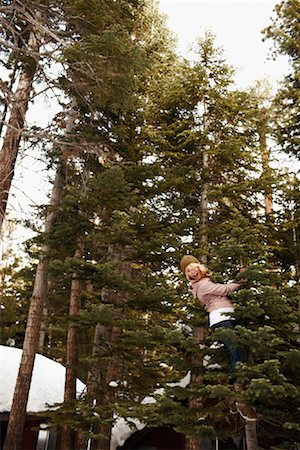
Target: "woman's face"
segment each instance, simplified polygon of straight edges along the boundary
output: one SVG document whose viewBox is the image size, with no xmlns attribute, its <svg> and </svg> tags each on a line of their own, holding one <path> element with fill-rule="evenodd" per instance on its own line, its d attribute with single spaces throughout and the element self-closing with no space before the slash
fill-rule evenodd
<svg viewBox="0 0 300 450">
<path fill-rule="evenodd" d="M 197 263 L 192 263 L 188 265 L 185 270 L 186 278 L 191 282 L 195 282 L 200 280 L 201 278 L 201 274 L 199 266 Z"/>
</svg>

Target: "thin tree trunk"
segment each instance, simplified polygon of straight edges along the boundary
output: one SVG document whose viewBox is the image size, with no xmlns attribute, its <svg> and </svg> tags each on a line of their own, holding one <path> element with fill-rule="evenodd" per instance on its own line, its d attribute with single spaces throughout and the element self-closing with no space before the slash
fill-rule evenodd
<svg viewBox="0 0 300 450">
<path fill-rule="evenodd" d="M 17 70 L 17 63 L 15 63 L 11 76 L 9 86 L 5 86 L 6 90 L 6 97 L 5 104 L 3 110 L 2 116 L 0 122 L 0 139 L 2 134 L 8 111 L 8 106 L 10 102 L 12 89 L 15 82 Z"/>
<path fill-rule="evenodd" d="M 122 331 L 118 326 L 108 327 L 98 324 L 95 329 L 94 340 L 93 356 L 95 356 L 95 361 L 88 375 L 87 391 L 90 404 L 109 405 L 113 403 L 115 395 L 115 389 L 110 388 L 110 382 L 118 379 L 119 367 L 119 363 L 117 356 L 111 355 L 110 361 L 100 360 L 103 353 L 103 342 L 107 341 L 113 343 L 122 335 Z M 97 425 L 93 425 L 93 432 L 102 434 L 104 438 L 93 439 L 91 445 L 92 450 L 110 450 L 111 424 L 112 415 L 103 418 L 109 421 L 104 421 Z M 115 291 L 105 288 L 102 291 L 102 298 L 106 303 L 110 303 L 119 307 L 115 314 L 116 321 L 120 320 L 123 314 L 122 310 L 122 306 L 126 300 L 126 293 L 121 291 Z M 122 261 L 123 255 L 114 251 L 112 245 L 109 249 L 108 260 Z M 128 277 L 131 276 L 131 267 L 130 263 L 123 261 L 120 266 L 120 272 Z M 78 444 L 85 442 L 80 434 Z M 107 356 L 107 349 L 104 349 L 104 356 Z M 76 449 L 81 450 L 79 444 Z"/>
<path fill-rule="evenodd" d="M 48 287 L 47 285 L 49 258 L 48 260 L 49 246 L 45 244 L 41 250 L 41 257 L 38 263 L 35 278 L 33 292 L 30 303 L 22 355 L 11 408 L 7 433 L 3 450 L 19 450 L 21 445 L 26 413 L 26 409 L 31 381 L 35 357 L 38 348 L 40 328 L 44 301 L 47 294 Z M 60 166 L 57 170 L 52 193 L 49 210 L 45 223 L 45 233 L 49 233 L 58 214 L 58 208 L 61 202 L 65 177 L 64 168 Z"/>
<path fill-rule="evenodd" d="M 64 402 L 68 403 L 74 401 L 76 398 L 76 386 L 78 374 L 79 344 L 79 335 L 76 325 L 72 324 L 68 327 L 66 347 L 66 372 L 64 398 Z M 76 318 L 80 312 L 81 302 L 81 283 L 77 273 L 74 273 L 72 277 L 70 298 L 69 317 L 71 320 Z M 75 430 L 71 429 L 68 425 L 63 428 L 61 443 L 61 449 L 75 449 Z M 90 172 L 85 165 L 83 170 L 82 177 L 81 198 L 86 197 L 88 181 L 90 177 Z M 77 248 L 74 255 L 74 259 L 82 260 L 84 253 L 84 237 L 81 235 L 78 239 Z"/>
<path fill-rule="evenodd" d="M 270 174 L 270 152 L 267 146 L 267 136 L 266 125 L 267 115 L 262 119 L 258 129 L 260 150 L 262 157 L 262 163 L 263 173 L 267 178 Z M 257 450 L 259 449 L 257 441 L 256 427 L 257 427 L 256 421 L 252 422 L 246 421 L 245 426 L 245 433 L 247 448 L 247 450 Z M 272 220 L 273 210 L 273 197 L 272 186 L 268 185 L 264 192 L 265 212 L 265 217 Z"/>
<path fill-rule="evenodd" d="M 108 363 L 101 361 L 103 342 L 114 342 L 122 333 L 120 327 L 115 327 L 109 328 L 98 323 L 95 328 L 92 355 L 94 361 L 89 371 L 87 381 L 87 406 L 106 405 L 110 404 L 113 400 L 115 394 L 109 387 L 110 382 L 117 379 L 118 367 L 118 362 L 116 358 L 114 358 Z M 110 450 L 110 445 L 111 425 L 104 422 L 99 424 L 94 424 L 90 431 L 96 434 L 101 434 L 106 437 L 96 439 L 92 439 L 91 446 L 91 450 Z M 88 440 L 83 431 L 78 434 L 76 445 L 76 450 L 85 450 L 88 444 Z M 102 393 L 101 397 L 98 396 L 101 391 Z"/>
<path fill-rule="evenodd" d="M 200 211 L 200 241 L 202 252 L 203 252 L 200 259 L 205 265 L 207 262 L 207 254 L 206 254 L 208 242 L 208 183 L 204 182 L 202 186 L 201 194 Z M 208 155 L 206 150 L 204 150 L 203 157 L 203 171 L 205 175 L 208 168 Z"/>
<path fill-rule="evenodd" d="M 21 72 L 16 92 L 12 104 L 6 133 L 4 137 L 2 148 L 0 154 L 0 232 L 4 221 L 7 206 L 8 198 L 14 173 L 16 161 L 18 154 L 20 142 L 25 121 L 25 115 L 27 111 L 33 81 L 36 71 L 37 65 L 37 61 L 32 58 L 29 70 L 26 66 Z M 28 40 L 28 50 L 33 54 L 37 55 L 39 51 L 41 43 L 41 34 L 37 27 L 33 27 Z M 44 20 L 43 15 L 38 11 L 35 18 L 39 23 L 43 24 Z"/>
<path fill-rule="evenodd" d="M 113 332 L 113 329 L 99 324 L 95 326 L 92 354 L 94 361 L 88 373 L 87 382 L 87 405 L 91 407 L 97 404 L 104 404 L 113 399 L 110 393 L 108 396 L 109 382 L 116 378 L 115 377 L 117 368 L 114 363 L 114 370 L 110 363 L 101 362 L 103 342 L 113 342 L 118 334 L 118 337 L 120 335 L 120 331 L 117 327 Z M 94 450 L 98 449 L 105 450 L 109 450 L 111 440 L 101 438 L 92 440 L 91 447 Z M 111 427 L 104 424 L 94 424 L 90 431 L 97 433 L 102 433 L 108 437 L 110 436 L 111 431 Z M 76 446 L 76 450 L 85 450 L 88 444 L 88 440 L 82 431 L 78 435 Z M 102 389 L 103 394 L 100 399 L 99 393 Z"/>
<path fill-rule="evenodd" d="M 103 380 L 101 380 L 101 386 L 104 394 L 101 400 L 97 400 L 97 404 L 98 403 L 105 405 L 109 405 L 113 403 L 115 395 L 114 389 L 110 388 L 110 382 L 114 381 L 118 378 L 119 366 L 118 361 L 116 357 L 112 357 L 111 359 L 105 367 L 105 371 L 103 376 Z M 104 421 L 94 429 L 103 436 L 98 439 L 92 440 L 91 450 L 110 450 L 110 441 L 112 425 L 111 426 L 112 413 L 111 416 L 105 419 L 109 419 L 109 423 Z M 111 327 L 109 335 L 109 341 L 113 343 L 121 336 L 122 330 L 118 327 Z"/>
<path fill-rule="evenodd" d="M 200 223 L 199 227 L 200 239 L 201 250 L 202 250 L 201 260 L 205 265 L 207 262 L 208 232 L 208 192 L 209 186 L 206 180 L 209 168 L 209 156 L 208 151 L 210 147 L 208 144 L 203 147 L 202 166 L 202 172 L 204 177 L 204 181 L 202 185 L 201 192 L 201 198 L 199 208 L 200 209 L 199 213 Z M 204 112 L 203 119 L 203 132 L 205 136 L 207 132 L 209 124 L 209 119 L 207 115 L 207 105 L 205 100 L 203 103 Z"/>
<path fill-rule="evenodd" d="M 65 381 L 64 402 L 68 403 L 74 401 L 76 398 L 76 385 L 78 374 L 79 343 L 78 331 L 76 325 L 71 324 L 68 328 L 66 350 L 66 376 Z M 72 277 L 69 313 L 69 318 L 72 319 L 76 318 L 79 314 L 81 302 L 81 282 L 78 278 L 78 276 L 75 272 Z M 75 432 L 70 427 L 66 426 L 62 434 L 61 445 L 61 449 L 75 449 Z M 83 251 L 84 247 L 82 238 L 80 239 L 74 255 L 74 258 L 81 260 L 83 256 Z"/>
<path fill-rule="evenodd" d="M 201 446 L 201 437 L 196 437 L 186 435 L 185 440 L 185 450 L 200 450 Z M 193 329 L 193 336 L 197 344 L 200 345 L 204 341 L 206 333 L 206 329 L 203 327 L 198 327 Z M 201 410 L 203 406 L 203 398 L 199 397 L 190 401 L 188 405 L 189 409 L 194 409 L 198 414 Z M 193 388 L 198 386 L 202 384 L 203 380 L 201 375 L 195 375 L 192 371 L 191 376 L 190 387 Z M 194 353 L 191 357 L 192 366 L 199 366 L 203 364 L 202 357 L 198 353 Z"/>
<path fill-rule="evenodd" d="M 118 379 L 119 363 L 116 356 L 112 355 L 109 362 L 101 364 L 100 375 L 98 379 L 100 383 L 97 387 L 97 391 L 102 392 L 101 398 L 96 394 L 96 404 L 103 405 L 109 405 L 113 403 L 115 395 L 115 390 L 110 387 L 110 382 L 114 381 Z M 110 440 L 112 425 L 111 426 L 112 412 L 111 416 L 103 417 L 110 422 L 104 421 L 93 427 L 93 432 L 104 436 L 97 439 L 93 439 L 91 447 L 92 450 L 110 450 Z M 122 330 L 116 326 L 109 328 L 101 325 L 97 332 L 100 332 L 99 340 L 101 348 L 101 344 L 102 340 L 107 338 L 110 343 L 114 343 L 122 334 Z M 106 290 L 105 296 L 113 302 L 117 301 L 119 304 L 121 293 L 116 293 L 110 290 Z M 120 311 L 115 314 L 115 319 L 119 320 L 122 314 Z M 98 356 L 101 357 L 101 350 Z"/>
<path fill-rule="evenodd" d="M 253 421 L 246 421 L 245 424 L 245 433 L 247 450 L 259 450 L 259 447 L 257 441 L 256 425 L 256 421 L 252 422 Z"/>
<path fill-rule="evenodd" d="M 207 264 L 208 229 L 208 182 L 204 180 L 201 190 L 201 198 L 199 208 L 199 237 L 202 253 L 200 257 L 201 262 Z M 201 446 L 201 438 L 198 437 L 186 436 L 185 441 L 185 450 L 199 450 Z M 202 173 L 206 179 L 209 164 L 208 145 L 206 145 L 203 150 L 202 163 Z M 198 345 L 202 344 L 207 330 L 203 327 L 196 327 L 193 331 L 193 335 Z M 189 402 L 188 408 L 198 410 L 202 408 L 203 404 L 203 399 L 200 397 Z M 209 122 L 207 116 L 207 106 L 204 100 L 203 106 L 204 110 L 203 123 L 203 133 L 206 134 Z M 202 383 L 202 377 L 191 373 L 191 380 L 190 384 L 191 388 L 198 386 Z M 202 357 L 197 354 L 192 355 L 192 366 L 198 365 L 199 366 L 203 364 Z"/>
<path fill-rule="evenodd" d="M 259 127 L 258 131 L 259 135 L 260 153 L 261 151 L 262 159 L 263 174 L 267 177 L 270 173 L 270 153 L 267 146 L 266 129 L 266 125 L 264 121 Z M 273 212 L 273 202 L 272 189 L 271 185 L 266 188 L 264 193 L 265 209 L 265 213 L 266 217 L 270 217 Z"/>
<path fill-rule="evenodd" d="M 103 336 L 102 330 L 102 326 L 98 323 L 95 328 L 92 353 L 92 357 L 94 361 L 89 370 L 87 379 L 86 390 L 86 397 L 88 402 L 88 406 L 92 406 L 96 397 L 97 393 L 97 388 L 100 384 L 100 370 L 98 357 L 100 353 L 101 344 Z M 88 439 L 82 430 L 78 435 L 76 446 L 77 450 L 86 450 L 88 443 Z M 83 415 L 86 417 L 86 414 Z"/>
<path fill-rule="evenodd" d="M 48 309 L 47 305 L 45 305 L 47 298 L 47 296 L 46 296 L 44 301 L 44 305 L 42 315 L 41 325 L 40 329 L 39 338 L 38 351 L 39 353 L 43 353 L 44 345 L 45 345 L 46 331 L 46 324 L 44 319 L 46 319 L 48 315 Z"/>
</svg>

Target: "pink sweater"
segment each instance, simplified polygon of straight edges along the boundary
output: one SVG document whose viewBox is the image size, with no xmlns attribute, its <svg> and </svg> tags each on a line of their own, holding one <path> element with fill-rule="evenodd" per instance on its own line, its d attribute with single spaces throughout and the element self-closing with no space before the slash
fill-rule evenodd
<svg viewBox="0 0 300 450">
<path fill-rule="evenodd" d="M 209 313 L 216 310 L 220 308 L 229 307 L 233 307 L 232 303 L 227 296 L 230 293 L 240 288 L 240 284 L 235 282 L 231 282 L 227 284 L 223 284 L 215 283 L 207 277 L 205 277 L 194 283 L 192 283 L 190 287 L 195 298 L 198 298 L 205 308 Z"/>
</svg>

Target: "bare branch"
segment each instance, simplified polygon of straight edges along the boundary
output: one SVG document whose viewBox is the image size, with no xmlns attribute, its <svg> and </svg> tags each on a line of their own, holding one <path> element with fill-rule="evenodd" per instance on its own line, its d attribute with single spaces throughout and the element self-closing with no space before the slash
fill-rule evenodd
<svg viewBox="0 0 300 450">
<path fill-rule="evenodd" d="M 3 81 L 0 77 L 0 85 L 1 93 L 3 96 L 4 101 L 8 104 L 11 98 L 12 93 L 10 88 L 7 82 Z"/>
</svg>

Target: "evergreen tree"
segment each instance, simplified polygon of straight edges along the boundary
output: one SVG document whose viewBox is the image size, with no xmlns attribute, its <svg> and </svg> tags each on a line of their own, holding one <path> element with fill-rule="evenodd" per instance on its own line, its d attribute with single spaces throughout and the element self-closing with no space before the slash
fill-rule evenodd
<svg viewBox="0 0 300 450">
<path fill-rule="evenodd" d="M 299 106 L 299 81 L 300 73 L 299 62 L 300 46 L 298 37 L 299 35 L 299 24 L 300 4 L 298 0 L 285 0 L 274 7 L 277 15 L 270 26 L 264 30 L 267 38 L 273 39 L 275 46 L 275 56 L 279 53 L 288 56 L 291 68 L 291 72 L 285 78 L 277 95 L 276 102 L 277 112 L 276 136 L 281 147 L 286 151 L 299 157 L 299 123 L 300 119 Z"/>
<path fill-rule="evenodd" d="M 210 435 L 224 437 L 232 432 L 229 427 L 224 431 L 224 416 L 233 421 L 229 413 L 235 399 L 240 398 L 257 407 L 262 419 L 257 431 L 259 440 L 268 433 L 278 437 L 285 435 L 292 446 L 295 433 L 291 418 L 295 411 L 298 395 L 292 408 L 293 412 L 284 419 L 285 432 L 281 432 L 274 422 L 267 432 L 270 410 L 259 390 L 258 382 L 251 378 L 255 364 L 261 365 L 262 372 L 255 373 L 262 384 L 268 383 L 262 362 L 266 361 L 273 368 L 278 364 L 278 380 L 275 375 L 270 380 L 274 393 L 278 388 L 287 402 L 292 391 L 297 393 L 297 380 L 286 384 L 282 347 L 294 354 L 296 341 L 293 332 L 297 320 L 296 303 L 296 291 L 287 289 L 285 278 L 277 279 L 274 288 L 274 275 L 278 270 L 279 262 L 276 258 L 273 225 L 265 218 L 263 201 L 269 193 L 270 183 L 276 179 L 267 174 L 262 143 L 262 131 L 267 134 L 269 129 L 256 95 L 237 91 L 229 87 L 231 72 L 213 50 L 211 38 L 203 42 L 199 52 L 200 60 L 191 67 L 185 67 L 169 76 L 169 90 L 160 97 L 159 114 L 153 115 L 155 128 L 150 135 L 156 145 L 153 153 L 160 168 L 161 182 L 156 206 L 173 214 L 174 229 L 183 240 L 178 250 L 196 252 L 196 256 L 207 255 L 210 267 L 219 272 L 219 281 L 231 279 L 241 265 L 248 267 L 249 287 L 236 296 L 238 306 L 236 314 L 242 325 L 238 330 L 239 341 L 254 354 L 242 374 L 241 392 L 236 393 L 227 381 L 227 372 L 212 372 L 200 366 L 192 366 L 194 373 L 201 375 L 202 384 L 183 391 L 176 387 L 171 393 L 184 402 L 170 401 L 169 395 L 157 407 L 160 415 L 168 415 L 168 421 L 179 431 L 192 436 Z M 199 206 L 205 183 L 207 196 L 207 243 L 204 247 L 198 234 L 200 225 Z M 264 305 L 263 318 L 270 317 L 270 327 L 256 319 L 262 299 L 269 297 L 273 300 Z M 203 355 L 216 353 L 217 361 L 221 356 L 220 351 L 208 350 L 212 337 L 208 336 L 203 352 L 196 346 L 192 352 Z M 184 405 L 187 394 L 190 399 L 201 399 L 196 407 L 188 412 Z M 191 309 L 192 326 L 203 324 L 202 319 L 197 310 Z M 282 329 L 279 319 L 285 309 L 287 318 L 286 329 Z M 179 252 L 170 253 L 170 257 L 177 265 L 180 258 Z M 270 354 L 269 345 L 278 359 L 274 362 Z M 205 151 L 210 164 L 203 164 Z M 254 352 L 259 343 L 260 351 Z M 280 378 L 283 384 L 278 387 Z M 227 367 L 223 359 L 222 366 Z"/>
<path fill-rule="evenodd" d="M 94 265 L 91 261 L 107 261 L 111 250 L 121 258 L 124 253 L 133 262 L 140 261 L 142 254 L 140 246 L 141 240 L 145 245 L 145 239 L 133 238 L 133 234 L 145 235 L 144 227 L 139 223 L 149 216 L 151 230 L 161 230 L 163 225 L 157 215 L 146 206 L 138 213 L 139 206 L 146 202 L 149 180 L 152 168 L 143 164 L 144 146 L 139 128 L 142 123 L 142 115 L 137 115 L 135 108 L 140 95 L 133 96 L 134 106 L 128 100 L 128 74 L 132 69 L 128 53 L 126 56 L 128 69 L 122 90 L 122 96 L 112 90 L 111 96 L 99 96 L 99 86 L 91 86 L 89 91 L 85 88 L 89 74 L 70 70 L 68 74 L 74 76 L 74 83 L 70 87 L 70 95 L 76 97 L 77 109 L 80 114 L 75 127 L 67 137 L 70 150 L 64 145 L 64 156 L 68 156 L 68 174 L 64 202 L 56 228 L 51 236 L 52 248 L 52 273 L 55 278 L 55 291 L 50 294 L 50 301 L 55 309 L 60 305 L 61 310 L 65 310 L 66 292 L 75 273 L 83 291 L 81 302 L 85 310 L 85 294 L 92 306 L 94 301 L 92 320 L 88 323 L 97 331 L 102 326 L 102 337 L 101 346 L 105 348 L 103 340 L 108 339 L 109 350 L 114 344 L 114 338 L 117 328 L 123 329 L 129 318 L 124 317 L 121 328 L 117 326 L 120 320 L 120 304 L 115 305 L 114 297 L 120 298 L 128 296 L 128 285 L 118 279 L 116 261 L 107 274 L 107 263 Z M 116 348 L 114 356 L 107 356 L 105 351 L 100 352 L 99 384 L 94 406 L 97 413 L 101 412 L 99 425 L 94 416 L 84 413 L 87 420 L 87 430 L 91 431 L 97 445 L 105 446 L 103 438 L 108 442 L 112 411 L 116 411 L 119 400 L 119 395 L 115 402 L 109 387 L 110 377 L 116 377 L 117 373 L 110 370 L 116 365 L 106 362 L 108 357 L 119 363 Z M 163 50 L 160 30 L 156 30 L 156 37 L 152 26 L 149 38 L 149 44 L 146 48 L 148 60 L 158 60 Z M 85 199 L 78 197 L 78 190 L 82 183 L 82 165 L 87 166 L 92 174 Z M 60 353 L 64 347 L 64 338 L 61 333 L 60 323 L 49 327 L 53 347 L 58 343 Z M 76 418 L 69 409 L 68 403 L 60 412 L 64 423 L 74 429 L 84 425 L 76 423 Z M 98 302 L 103 299 L 103 289 L 106 289 L 105 303 L 112 303 L 111 320 L 114 326 L 107 323 L 107 315 L 103 320 L 99 314 L 106 310 Z M 80 334 L 80 339 L 89 339 L 80 357 L 86 357 L 91 347 L 91 335 L 84 327 Z M 84 239 L 85 248 L 82 261 L 72 257 L 77 248 L 75 244 L 80 238 Z M 77 322 L 81 318 L 71 317 L 70 323 L 71 328 L 81 329 Z M 141 349 L 137 352 L 140 363 L 145 350 L 141 342 Z M 149 250 L 149 261 L 155 263 L 155 256 Z M 156 292 L 154 278 L 148 290 Z M 146 260 L 145 272 L 148 279 L 150 269 Z M 147 312 L 141 312 L 142 317 L 146 315 L 150 323 L 148 305 Z M 146 73 L 141 75 L 139 88 L 146 77 Z M 155 378 L 150 378 L 149 383 L 156 386 Z M 90 413 L 89 399 L 85 409 Z M 133 222 L 138 231 L 132 232 Z M 70 51 L 67 58 L 74 58 Z M 144 295 L 148 301 L 151 294 Z M 130 382 L 125 380 L 127 390 Z M 142 290 L 138 287 L 138 297 Z M 156 373 L 161 376 L 160 368 Z M 145 384 L 142 391 L 146 394 Z M 89 30 L 83 29 L 83 35 Z M 116 64 L 122 62 L 116 58 Z M 91 419 L 94 424 L 91 430 Z M 148 258 L 144 251 L 143 257 Z M 118 87 L 122 81 L 120 77 Z M 63 316 L 63 323 L 67 319 Z M 96 365 L 92 359 L 92 366 Z M 74 137 L 77 141 L 74 146 Z M 108 77 L 112 75 L 109 70 Z M 82 54 L 87 58 L 87 53 Z"/>
<path fill-rule="evenodd" d="M 84 105 L 87 111 L 88 97 L 92 97 L 93 87 L 91 83 L 91 74 L 86 69 L 83 73 L 83 67 L 88 67 L 94 70 L 107 68 L 106 79 L 112 90 L 114 80 L 118 78 L 118 86 L 124 87 L 132 77 L 125 76 L 125 60 L 130 69 L 130 63 L 136 58 L 135 46 L 130 37 L 133 23 L 134 13 L 138 9 L 139 3 L 131 5 L 126 2 L 115 4 L 116 14 L 112 22 L 111 9 L 107 10 L 109 16 L 101 23 L 99 15 L 95 15 L 95 9 L 82 10 L 83 4 L 66 3 L 63 5 L 65 9 L 64 21 L 67 31 L 68 42 L 73 38 L 72 45 L 63 48 L 65 61 L 69 71 L 67 75 L 61 81 L 61 86 L 65 91 L 67 95 L 76 95 L 83 100 L 79 106 Z M 46 284 L 48 257 L 48 253 L 45 260 L 41 259 L 38 273 L 44 273 L 43 280 L 39 279 L 37 287 L 39 292 L 34 291 L 31 303 L 27 331 L 25 338 L 22 364 L 15 394 L 15 398 L 10 416 L 10 422 L 6 439 L 5 448 L 15 448 L 19 446 L 25 415 L 26 403 L 35 353 L 37 349 L 37 338 L 39 333 L 44 294 L 43 288 Z M 107 94 L 104 88 L 99 97 L 103 103 L 107 102 Z M 85 22 L 88 26 L 82 26 L 83 22 L 79 17 L 87 16 L 90 11 L 89 22 Z M 24 396 L 19 395 L 19 388 L 23 389 Z M 136 69 L 133 66 L 130 70 L 132 75 Z M 111 53 L 112 57 L 108 64 L 107 59 Z M 100 79 L 92 78 L 93 84 Z M 75 159 L 79 152 L 73 152 Z M 134 54 L 134 59 L 128 58 Z M 69 84 L 71 78 L 74 84 Z M 120 78 L 117 70 L 122 74 Z M 125 80 L 122 86 L 121 79 Z M 22 399 L 22 407 L 19 405 Z M 70 138 L 68 134 L 66 141 Z M 90 51 L 86 53 L 88 47 Z M 115 33 L 117 28 L 119 32 Z"/>
</svg>

